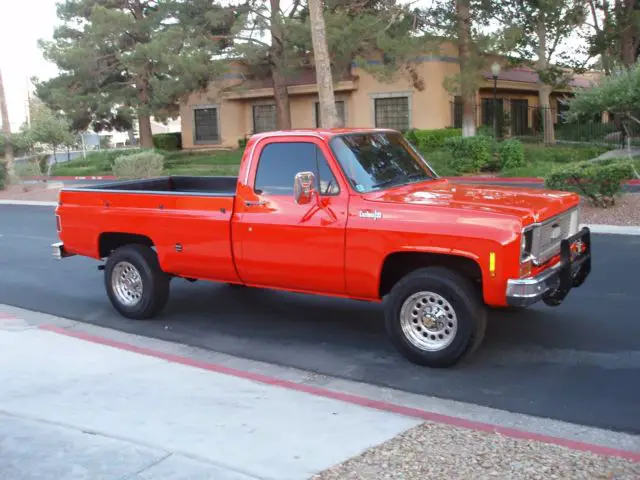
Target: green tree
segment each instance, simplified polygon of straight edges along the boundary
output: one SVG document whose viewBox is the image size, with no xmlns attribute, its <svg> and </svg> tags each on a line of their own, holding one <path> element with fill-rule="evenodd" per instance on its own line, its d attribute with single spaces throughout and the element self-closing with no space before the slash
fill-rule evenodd
<svg viewBox="0 0 640 480">
<path fill-rule="evenodd" d="M 636 64 L 628 69 L 621 68 L 610 76 L 604 77 L 599 84 L 587 89 L 581 89 L 577 90 L 574 98 L 568 101 L 569 110 L 568 115 L 569 120 L 578 119 L 583 116 L 594 116 L 606 111 L 625 119 L 637 128 L 640 127 L 640 65 Z"/>
<path fill-rule="evenodd" d="M 67 119 L 52 111 L 47 107 L 40 107 L 34 114 L 29 131 L 30 138 L 35 143 L 45 144 L 51 147 L 55 158 L 56 151 L 62 146 L 72 146 L 76 141 L 76 137 L 71 131 L 71 124 Z"/>
<path fill-rule="evenodd" d="M 427 30 L 437 37 L 450 42 L 457 46 L 460 70 L 458 74 L 445 78 L 444 87 L 453 94 L 461 95 L 463 109 L 462 128 L 463 137 L 474 136 L 476 132 L 475 106 L 477 90 L 485 80 L 482 74 L 486 67 L 491 54 L 505 49 L 505 43 L 499 40 L 507 38 L 499 28 L 497 32 L 488 32 L 489 23 L 494 14 L 495 3 L 482 0 L 438 0 L 424 12 L 424 16 Z"/>
<path fill-rule="evenodd" d="M 554 118 L 550 103 L 551 92 L 557 88 L 568 85 L 574 74 L 584 69 L 589 57 L 579 54 L 586 54 L 586 48 L 576 51 L 576 47 L 566 47 L 564 42 L 585 23 L 587 14 L 585 0 L 522 0 L 518 2 L 499 2 L 499 6 L 496 10 L 504 23 L 511 26 L 511 33 L 515 32 L 517 41 L 513 52 L 517 63 L 536 58 L 533 66 L 539 78 L 539 104 L 542 111 L 545 144 L 555 144 Z"/>
<path fill-rule="evenodd" d="M 634 65 L 640 52 L 640 3 L 636 0 L 586 0 L 591 18 L 591 34 L 587 38 L 590 54 L 594 56 L 600 56 L 602 67 L 608 75 L 620 65 L 628 68 Z"/>
<path fill-rule="evenodd" d="M 236 6 L 223 7 L 206 0 L 167 0 L 160 2 L 149 0 L 64 0 L 58 4 L 57 12 L 61 25 L 55 29 L 53 40 L 40 42 L 45 58 L 56 64 L 61 73 L 57 78 L 44 82 L 35 81 L 37 95 L 55 111 L 63 111 L 72 121 L 72 128 L 78 132 L 91 125 L 96 132 L 106 129 L 129 130 L 133 119 L 137 117 L 142 147 L 153 147 L 150 119 L 152 115 L 160 119 L 177 116 L 179 99 L 190 92 L 205 88 L 212 77 L 224 70 L 224 62 L 214 59 L 215 55 L 229 46 L 229 42 L 218 39 L 232 28 L 239 13 Z M 218 12 L 216 23 L 209 21 L 207 14 L 210 10 Z"/>
</svg>

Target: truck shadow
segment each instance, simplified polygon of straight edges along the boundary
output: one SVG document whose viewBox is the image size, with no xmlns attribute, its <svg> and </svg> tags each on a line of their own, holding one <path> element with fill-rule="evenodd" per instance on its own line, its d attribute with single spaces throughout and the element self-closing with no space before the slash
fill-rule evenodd
<svg viewBox="0 0 640 480">
<path fill-rule="evenodd" d="M 383 305 L 357 301 L 283 292 L 271 290 L 202 283 L 194 285 L 172 285 L 172 296 L 163 316 L 163 322 L 170 322 L 172 328 L 180 330 L 196 327 L 202 336 L 224 335 L 275 344 L 299 345 L 306 348 L 311 345 L 323 345 L 327 348 L 353 348 L 385 355 L 398 355 L 386 337 Z M 505 349 L 510 350 L 520 347 L 570 348 L 572 335 L 550 335 L 550 330 L 561 333 L 563 326 L 558 324 L 558 312 L 543 306 L 516 311 L 490 310 L 486 337 L 483 345 L 475 357 L 483 363 L 501 363 L 500 358 Z"/>
</svg>

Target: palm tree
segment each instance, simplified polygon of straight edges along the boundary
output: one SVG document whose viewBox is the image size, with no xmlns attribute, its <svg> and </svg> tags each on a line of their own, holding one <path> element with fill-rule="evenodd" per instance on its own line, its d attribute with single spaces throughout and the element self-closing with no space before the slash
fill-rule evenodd
<svg viewBox="0 0 640 480">
<path fill-rule="evenodd" d="M 0 72 L 0 113 L 2 122 L 4 141 L 5 163 L 7 174 L 10 181 L 14 179 L 13 148 L 11 136 L 11 129 L 9 121 L 9 117 L 4 88 L 1 69 Z"/>
<path fill-rule="evenodd" d="M 315 61 L 316 79 L 319 97 L 320 115 L 320 126 L 324 128 L 333 128 L 338 126 L 338 119 L 335 101 L 331 68 L 331 62 L 329 57 L 326 36 L 326 28 L 323 13 L 322 0 L 309 0 L 309 10 L 312 40 L 313 46 L 313 53 Z"/>
</svg>

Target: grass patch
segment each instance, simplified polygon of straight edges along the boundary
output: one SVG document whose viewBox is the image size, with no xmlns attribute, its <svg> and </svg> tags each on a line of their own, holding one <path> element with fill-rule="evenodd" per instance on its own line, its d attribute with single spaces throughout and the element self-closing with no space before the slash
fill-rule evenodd
<svg viewBox="0 0 640 480">
<path fill-rule="evenodd" d="M 168 175 L 190 175 L 195 176 L 218 175 L 237 175 L 242 155 L 244 150 L 232 150 L 230 151 L 207 152 L 195 151 L 157 151 L 165 157 L 164 163 L 165 167 L 164 173 Z M 62 163 L 52 168 L 52 176 L 90 176 L 113 175 L 112 165 L 117 156 L 137 153 L 141 151 L 133 149 L 129 151 L 107 151 L 88 154 L 86 158 Z"/>
</svg>

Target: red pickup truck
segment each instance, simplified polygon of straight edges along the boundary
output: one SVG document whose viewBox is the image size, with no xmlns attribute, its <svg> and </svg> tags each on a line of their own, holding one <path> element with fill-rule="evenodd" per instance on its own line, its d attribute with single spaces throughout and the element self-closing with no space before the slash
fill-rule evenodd
<svg viewBox="0 0 640 480">
<path fill-rule="evenodd" d="M 452 366 L 477 348 L 484 337 L 488 307 L 523 307 L 541 300 L 550 305 L 559 305 L 571 289 L 582 284 L 591 271 L 590 229 L 580 227 L 578 195 L 564 192 L 466 185 L 439 177 L 429 164 L 400 133 L 382 128 L 269 132 L 252 136 L 246 146 L 238 177 L 169 177 L 117 182 L 96 186 L 62 189 L 55 215 L 60 242 L 52 245 L 55 258 L 79 255 L 101 260 L 107 294 L 114 308 L 126 318 L 143 319 L 156 316 L 168 302 L 170 281 L 177 277 L 332 296 L 385 303 L 385 320 L 389 337 L 400 352 L 414 363 L 435 367 Z"/>
</svg>

